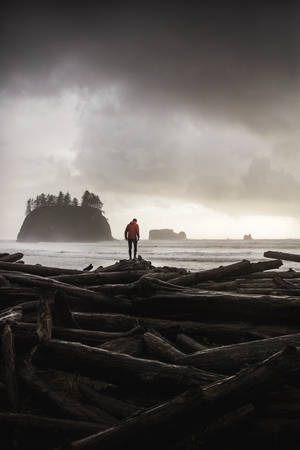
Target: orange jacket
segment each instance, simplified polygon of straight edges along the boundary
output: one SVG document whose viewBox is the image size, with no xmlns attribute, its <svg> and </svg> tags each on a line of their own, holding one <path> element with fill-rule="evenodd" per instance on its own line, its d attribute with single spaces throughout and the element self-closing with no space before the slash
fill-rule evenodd
<svg viewBox="0 0 300 450">
<path fill-rule="evenodd" d="M 127 226 L 125 230 L 125 238 L 131 239 L 135 239 L 139 238 L 139 226 L 136 222 L 132 221 Z"/>
</svg>

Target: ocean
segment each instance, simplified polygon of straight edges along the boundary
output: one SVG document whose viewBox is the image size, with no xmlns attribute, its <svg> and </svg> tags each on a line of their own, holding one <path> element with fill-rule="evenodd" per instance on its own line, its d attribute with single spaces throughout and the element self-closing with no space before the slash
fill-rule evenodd
<svg viewBox="0 0 300 450">
<path fill-rule="evenodd" d="M 247 259 L 253 262 L 267 260 L 262 256 L 265 250 L 275 250 L 300 254 L 300 239 L 268 240 L 254 240 L 248 241 L 227 239 L 225 240 L 197 240 L 175 241 L 155 241 L 143 240 L 139 241 L 138 254 L 145 259 L 150 260 L 154 266 L 170 266 L 183 267 L 193 271 L 207 269 L 236 262 Z M 24 253 L 24 261 L 29 264 L 40 264 L 55 267 L 82 269 L 91 263 L 94 267 L 110 265 L 119 260 L 128 258 L 126 240 L 118 240 L 106 242 L 86 243 L 61 242 L 57 243 L 42 242 L 34 243 L 22 243 L 10 240 L 0 240 L 0 253 L 5 252 L 11 253 L 20 252 Z M 287 270 L 288 268 L 299 269 L 300 263 L 284 262 L 281 270 Z"/>
</svg>

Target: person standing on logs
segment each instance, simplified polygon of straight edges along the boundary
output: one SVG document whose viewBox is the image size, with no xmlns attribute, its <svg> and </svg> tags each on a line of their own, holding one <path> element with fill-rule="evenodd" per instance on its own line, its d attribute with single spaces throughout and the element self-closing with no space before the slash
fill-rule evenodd
<svg viewBox="0 0 300 450">
<path fill-rule="evenodd" d="M 129 259 L 132 260 L 132 244 L 134 247 L 134 260 L 136 260 L 137 252 L 137 242 L 140 238 L 139 233 L 139 225 L 137 224 L 137 220 L 135 217 L 127 226 L 125 230 L 125 238 L 128 242 Z"/>
</svg>

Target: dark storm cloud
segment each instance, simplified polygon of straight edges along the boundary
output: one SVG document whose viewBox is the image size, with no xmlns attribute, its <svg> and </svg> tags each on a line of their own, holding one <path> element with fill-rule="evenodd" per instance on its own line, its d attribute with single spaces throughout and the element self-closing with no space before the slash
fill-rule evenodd
<svg viewBox="0 0 300 450">
<path fill-rule="evenodd" d="M 231 204 L 234 209 L 248 209 L 272 212 L 280 205 L 285 213 L 295 211 L 299 186 L 295 172 L 300 163 L 295 159 L 298 152 L 299 78 L 299 2 L 240 2 L 236 1 L 178 2 L 111 2 L 85 2 L 80 4 L 63 2 L 13 3 L 2 16 L 1 78 L 4 94 L 12 98 L 21 95 L 54 96 L 65 90 L 76 90 L 87 97 L 80 120 L 80 138 L 76 144 L 77 164 L 82 180 L 91 180 L 99 189 L 121 192 L 134 192 L 142 190 L 143 194 L 181 197 L 198 201 L 225 209 Z M 284 156 L 287 147 L 290 158 Z"/>
</svg>

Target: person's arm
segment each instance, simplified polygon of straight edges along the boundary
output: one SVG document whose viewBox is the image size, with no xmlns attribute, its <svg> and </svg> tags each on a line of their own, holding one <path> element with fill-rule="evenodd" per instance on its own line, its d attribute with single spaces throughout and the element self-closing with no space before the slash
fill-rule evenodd
<svg viewBox="0 0 300 450">
<path fill-rule="evenodd" d="M 140 238 L 139 230 L 139 226 L 140 225 L 136 224 L 137 230 L 137 237 L 138 241 Z"/>
<path fill-rule="evenodd" d="M 125 240 L 128 240 L 127 234 L 128 232 L 128 227 L 127 225 L 124 233 Z"/>
</svg>

